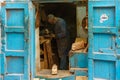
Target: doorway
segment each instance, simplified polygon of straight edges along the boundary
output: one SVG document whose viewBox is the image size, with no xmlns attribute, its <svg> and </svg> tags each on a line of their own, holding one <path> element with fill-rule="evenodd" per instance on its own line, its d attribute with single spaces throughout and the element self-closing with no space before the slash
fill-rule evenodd
<svg viewBox="0 0 120 80">
<path fill-rule="evenodd" d="M 69 47 L 70 47 L 68 55 L 68 60 L 69 61 L 69 54 L 71 53 L 72 45 L 78 43 L 76 44 L 80 43 L 81 45 L 81 41 L 84 41 L 85 47 L 88 42 L 87 43 L 87 39 L 86 32 L 84 30 L 82 26 L 84 26 L 81 24 L 87 24 L 85 18 L 87 14 L 87 2 L 83 1 L 85 2 L 73 3 L 43 3 L 37 4 L 39 3 L 34 3 L 36 7 L 36 32 L 37 37 L 36 38 L 38 42 L 36 42 L 37 46 L 38 46 L 40 51 L 36 50 L 37 51 L 40 53 L 37 53 L 37 57 L 36 61 L 38 64 L 36 64 L 38 70 L 35 70 L 39 73 L 40 73 L 39 75 L 45 76 L 44 72 L 45 73 L 51 73 L 49 72 L 51 69 L 53 64 L 56 64 L 58 66 L 58 70 L 60 65 L 60 60 L 58 54 L 58 50 L 57 46 L 56 39 L 52 39 L 48 40 L 50 38 L 45 36 L 46 33 L 54 33 L 54 25 L 49 24 L 47 20 L 47 16 L 50 14 L 52 14 L 57 17 L 59 17 L 65 20 L 67 25 L 67 30 L 69 33 Z M 70 63 L 68 62 L 67 67 L 68 67 L 67 72 L 68 74 L 72 75 L 69 71 L 70 66 L 69 65 Z M 72 52 L 73 54 L 74 52 L 75 51 L 79 51 L 79 49 L 77 49 Z M 64 71 L 61 71 L 61 74 L 64 75 Z M 39 63 L 40 66 L 38 66 Z M 47 38 L 47 42 L 46 40 Z M 87 51 L 86 52 L 87 54 Z"/>
</svg>

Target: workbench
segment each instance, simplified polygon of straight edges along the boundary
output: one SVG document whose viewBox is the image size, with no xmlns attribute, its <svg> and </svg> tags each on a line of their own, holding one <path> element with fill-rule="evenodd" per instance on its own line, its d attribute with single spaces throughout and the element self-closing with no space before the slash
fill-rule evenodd
<svg viewBox="0 0 120 80">
<path fill-rule="evenodd" d="M 40 38 L 40 45 L 43 45 L 43 53 L 44 59 L 40 61 L 41 65 L 41 69 L 51 69 L 53 64 L 53 56 L 52 58 L 53 55 L 51 45 L 51 39 L 46 39 L 42 38 L 41 40 Z"/>
</svg>

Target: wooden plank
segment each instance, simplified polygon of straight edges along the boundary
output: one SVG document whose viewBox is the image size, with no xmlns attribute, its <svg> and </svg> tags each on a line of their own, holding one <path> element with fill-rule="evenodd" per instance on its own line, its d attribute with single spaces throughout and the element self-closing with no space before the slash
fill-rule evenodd
<svg viewBox="0 0 120 80">
<path fill-rule="evenodd" d="M 46 45 L 47 52 L 48 60 L 49 68 L 51 69 L 53 64 L 52 51 L 51 44 L 51 40 L 47 40 Z"/>
<path fill-rule="evenodd" d="M 72 70 L 80 70 L 87 71 L 89 69 L 87 68 L 70 68 L 70 72 Z"/>
<path fill-rule="evenodd" d="M 39 6 L 41 5 L 37 4 L 36 5 L 36 28 L 39 28 L 40 26 L 40 11 Z"/>
<path fill-rule="evenodd" d="M 40 43 L 41 44 L 42 44 L 46 42 L 48 40 L 46 39 L 42 36 L 39 37 Z"/>
<path fill-rule="evenodd" d="M 44 69 L 45 68 L 44 65 L 44 61 L 40 61 L 40 69 Z"/>
<path fill-rule="evenodd" d="M 43 44 L 44 52 L 44 69 L 48 69 L 48 60 L 47 53 L 46 44 Z"/>
<path fill-rule="evenodd" d="M 89 79 L 85 76 L 76 76 L 76 80 L 87 80 Z"/>
<path fill-rule="evenodd" d="M 39 28 L 40 27 L 36 28 L 35 34 L 36 32 L 36 38 L 35 36 L 36 40 L 36 72 L 37 74 L 40 70 L 40 49 L 39 36 Z"/>
<path fill-rule="evenodd" d="M 51 44 L 51 40 L 49 39 L 42 39 L 43 44 L 42 42 L 43 46 L 44 52 L 43 50 L 44 56 L 44 68 L 43 67 L 43 65 L 40 65 L 42 66 L 41 69 L 45 69 L 49 69 L 47 68 L 51 69 L 53 64 L 52 51 Z M 43 62 L 41 63 L 43 64 Z"/>
<path fill-rule="evenodd" d="M 40 70 L 40 45 L 39 38 L 39 34 L 40 20 L 40 13 L 39 4 L 37 4 L 37 5 L 36 9 L 37 7 L 36 14 L 36 24 L 35 22 L 36 26 L 35 33 L 36 34 L 35 38 L 36 48 L 36 65 L 35 63 L 36 67 L 36 72 L 37 74 Z"/>
<path fill-rule="evenodd" d="M 42 69 L 37 75 L 37 76 L 41 76 L 47 78 L 54 78 L 52 79 L 57 78 L 69 77 L 73 75 L 72 73 L 71 73 L 67 70 L 58 70 L 58 74 L 57 75 L 53 75 L 51 74 L 51 70 L 49 69 Z"/>
</svg>

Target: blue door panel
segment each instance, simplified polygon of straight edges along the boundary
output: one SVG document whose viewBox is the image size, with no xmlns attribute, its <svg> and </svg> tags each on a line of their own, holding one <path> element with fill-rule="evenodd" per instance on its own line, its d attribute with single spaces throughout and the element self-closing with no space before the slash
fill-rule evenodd
<svg viewBox="0 0 120 80">
<path fill-rule="evenodd" d="M 97 34 L 98 33 L 94 34 L 94 41 L 93 39 L 94 43 L 94 52 L 107 53 L 108 53 L 114 54 L 115 50 L 114 52 L 115 47 L 114 42 L 115 44 L 114 35 L 110 34 L 99 34 L 101 33 Z"/>
<path fill-rule="evenodd" d="M 88 56 L 89 60 L 89 72 L 88 74 L 89 80 L 120 80 L 120 73 L 119 75 L 120 69 L 120 55 L 119 57 L 120 51 L 118 46 L 120 42 L 119 34 L 120 18 L 120 1 L 118 0 L 103 0 L 95 1 L 89 0 L 89 34 L 89 52 Z"/>
<path fill-rule="evenodd" d="M 7 14 L 6 16 L 7 18 L 7 25 L 8 27 L 13 26 L 24 27 L 24 9 L 8 9 L 6 10 Z M 15 21 L 17 22 L 14 22 Z"/>
<path fill-rule="evenodd" d="M 87 58 L 88 60 L 87 54 L 81 53 L 74 53 L 71 57 L 70 55 L 69 62 L 70 64 L 68 65 L 72 68 L 87 68 L 88 66 L 88 62 Z M 82 64 L 82 62 L 83 62 L 83 63 Z"/>
<path fill-rule="evenodd" d="M 24 72 L 24 57 L 6 57 L 6 59 L 7 65 L 6 63 L 7 67 L 7 73 L 12 73 L 10 74 L 15 73 L 19 73 L 23 74 Z M 16 65 L 17 65 L 17 66 L 16 67 Z"/>
<path fill-rule="evenodd" d="M 13 0 L 15 1 L 11 0 L 6 0 L 4 1 L 11 2 L 25 2 L 29 0 Z"/>
<path fill-rule="evenodd" d="M 112 61 L 116 61 L 117 59 L 116 55 L 117 56 L 118 55 L 111 54 L 101 53 L 103 54 L 99 53 L 95 53 L 93 52 L 94 55 L 92 57 L 88 57 L 90 58 L 98 60 L 100 59 L 101 60 Z"/>
<path fill-rule="evenodd" d="M 4 54 L 0 54 L 0 75 L 3 74 L 4 74 L 4 69 L 5 65 L 4 60 L 5 62 L 4 58 Z"/>
<path fill-rule="evenodd" d="M 23 75 L 14 75 L 10 76 L 12 75 L 8 75 L 6 76 L 5 76 L 4 80 L 24 80 L 23 77 Z"/>
<path fill-rule="evenodd" d="M 93 33 L 98 33 L 111 34 L 115 34 L 113 35 L 117 34 L 117 29 L 114 27 L 109 28 L 111 27 L 105 27 L 102 26 L 98 27 L 93 27 L 92 30 L 93 28 Z"/>
<path fill-rule="evenodd" d="M 116 68 L 116 80 L 120 80 L 120 59 L 116 61 L 116 66 L 115 64 Z"/>
<path fill-rule="evenodd" d="M 13 3 L 9 2 L 7 3 L 6 1 L 6 5 L 2 6 L 2 40 L 3 38 L 2 43 L 2 53 L 3 51 L 5 55 L 4 60 L 5 58 L 4 65 L 5 63 L 4 76 L 4 80 L 28 80 L 30 79 L 29 74 L 30 69 L 29 64 L 30 66 L 29 59 L 29 51 L 28 53 L 29 47 L 29 33 L 28 28 L 29 30 L 28 21 L 28 15 L 29 17 L 28 9 L 29 11 L 28 7 L 28 3 L 27 2 L 19 3 L 17 2 Z"/>
<path fill-rule="evenodd" d="M 95 6 L 92 7 L 111 7 L 115 6 L 115 4 L 117 0 L 98 0 L 100 1 L 96 0 L 89 0 L 89 1 L 88 5 L 91 6 L 91 4 Z M 89 5 L 89 3 L 90 3 L 90 4 Z"/>
<path fill-rule="evenodd" d="M 115 75 L 116 71 L 115 73 L 115 62 L 107 61 L 95 60 L 94 63 L 96 63 L 92 66 L 94 66 L 94 77 L 96 78 L 100 78 L 108 80 L 110 79 L 111 80 L 115 80 L 116 73 Z"/>
<path fill-rule="evenodd" d="M 94 26 L 98 27 L 96 26 L 107 27 L 115 27 L 115 7 L 93 7 L 94 12 L 93 10 L 94 16 L 94 21 L 93 19 L 94 23 L 93 21 L 94 25 Z M 109 23 L 109 24 L 108 25 L 108 23 Z"/>
<path fill-rule="evenodd" d="M 6 44 L 7 42 L 6 49 L 9 50 L 24 50 L 25 43 L 23 42 L 25 41 L 24 38 L 24 33 L 17 33 L 19 32 L 15 33 L 11 32 L 12 33 L 8 32 L 6 34 Z M 16 45 L 13 44 L 17 44 L 20 43 L 22 44 Z M 12 37 L 13 37 L 13 38 L 12 39 Z"/>
</svg>

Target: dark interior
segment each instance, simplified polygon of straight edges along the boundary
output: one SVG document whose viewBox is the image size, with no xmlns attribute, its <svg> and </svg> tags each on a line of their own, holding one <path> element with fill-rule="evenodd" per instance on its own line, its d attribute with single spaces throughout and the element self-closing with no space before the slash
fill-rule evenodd
<svg viewBox="0 0 120 80">
<path fill-rule="evenodd" d="M 77 31 L 78 24 L 77 26 L 78 23 L 77 18 L 78 13 L 77 12 L 77 8 L 78 4 L 80 6 L 86 6 L 86 15 L 87 13 L 87 6 L 85 4 L 87 3 L 78 2 L 80 3 L 40 3 L 35 4 L 36 8 L 36 27 L 39 27 L 39 36 L 45 37 L 46 33 L 48 33 L 49 30 L 49 33 L 54 33 L 54 25 L 49 24 L 47 20 L 47 16 L 50 14 L 52 14 L 56 16 L 57 17 L 63 18 L 66 22 L 67 26 L 66 25 L 67 29 L 67 30 L 69 34 L 69 50 L 71 50 L 72 44 L 75 43 L 75 42 L 78 37 L 77 35 L 78 31 L 77 33 L 78 29 Z M 59 70 L 60 60 L 60 59 L 58 55 L 58 50 L 57 46 L 56 39 L 55 40 L 54 38 L 50 40 L 50 44 L 49 48 L 50 46 L 52 51 L 51 53 L 53 61 L 53 64 L 57 64 Z M 44 65 L 41 69 L 51 69 L 51 65 L 50 67 L 46 67 L 45 63 L 46 63 L 45 60 L 50 58 L 48 57 L 50 56 L 46 57 L 45 56 L 44 52 L 46 49 L 44 48 L 44 44 L 40 44 L 40 64 L 41 66 Z M 86 20 L 82 20 L 84 21 L 79 23 L 81 23 L 86 24 L 85 21 L 86 23 Z M 68 70 L 69 68 L 69 61 L 68 63 Z M 68 58 L 69 60 L 69 56 L 68 54 Z M 48 29 L 48 31 L 45 30 Z M 47 64 L 48 66 L 49 64 L 49 63 Z"/>
<path fill-rule="evenodd" d="M 45 16 L 47 16 L 49 14 L 54 14 L 55 16 L 63 18 L 66 22 L 67 24 L 67 28 L 69 32 L 69 34 L 71 35 L 70 38 L 72 43 L 76 37 L 76 30 L 77 32 L 76 27 L 76 5 L 72 3 L 56 3 L 52 4 L 54 3 L 50 3 L 48 4 L 42 4 L 40 5 L 40 9 L 41 9 L 43 13 L 45 13 L 44 17 Z M 43 24 L 44 22 L 44 25 L 48 25 L 46 27 L 48 28 L 52 31 L 53 31 L 53 27 L 52 29 L 50 29 L 49 25 L 50 27 L 50 24 L 47 24 L 47 21 L 43 21 L 41 17 L 41 23 Z"/>
<path fill-rule="evenodd" d="M 41 16 L 41 20 L 40 24 L 41 22 L 40 29 L 40 35 L 42 35 L 45 33 L 42 33 L 45 28 L 46 30 L 46 28 L 53 33 L 54 33 L 54 31 L 53 26 L 48 23 L 46 18 L 48 14 L 53 14 L 57 17 L 63 18 L 66 22 L 67 24 L 67 29 L 69 33 L 70 37 L 70 46 L 71 48 L 71 44 L 75 41 L 77 30 L 76 29 L 76 5 L 72 3 L 56 3 L 52 4 L 54 3 L 51 3 L 47 4 L 40 4 L 40 10 L 42 15 Z M 55 64 L 59 65 L 59 59 L 57 51 L 57 47 L 56 40 L 54 39 L 52 39 L 51 43 L 52 47 L 52 51 L 54 54 L 53 59 L 55 60 L 53 60 Z M 43 54 L 42 56 L 41 54 L 41 58 L 44 58 Z M 43 46 L 41 45 L 40 47 L 42 48 Z"/>
</svg>

